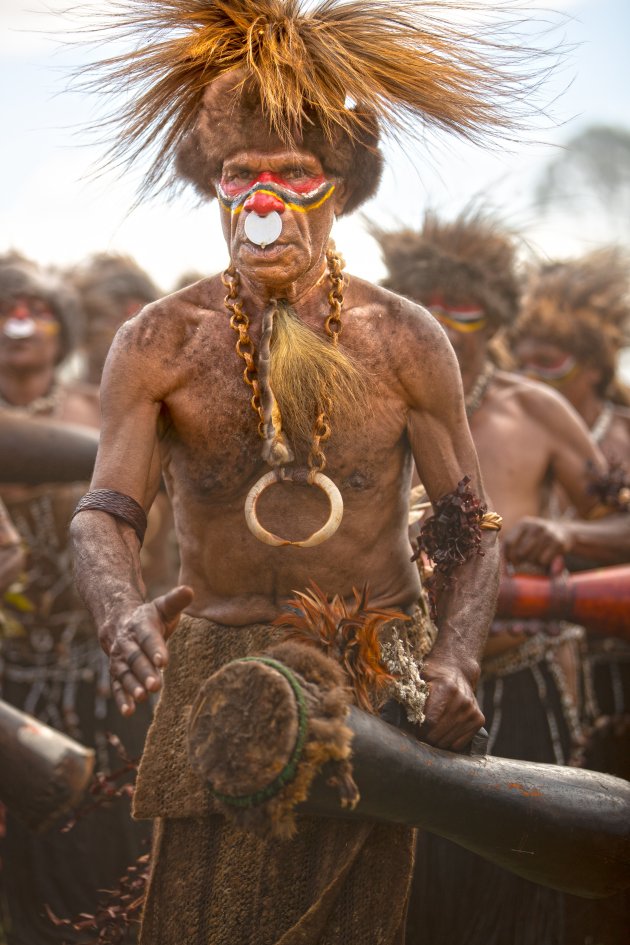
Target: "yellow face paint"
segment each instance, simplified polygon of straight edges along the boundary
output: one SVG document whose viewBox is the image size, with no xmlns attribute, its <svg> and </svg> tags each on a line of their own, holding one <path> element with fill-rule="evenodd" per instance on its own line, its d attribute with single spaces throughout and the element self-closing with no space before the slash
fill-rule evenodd
<svg viewBox="0 0 630 945">
<path fill-rule="evenodd" d="M 474 307 L 448 308 L 441 304 L 433 304 L 429 306 L 429 310 L 438 321 L 445 326 L 455 331 L 462 333 L 471 333 L 479 331 L 483 329 L 487 326 L 487 319 L 481 309 Z"/>
<path fill-rule="evenodd" d="M 217 195 L 220 206 L 235 215 L 241 213 L 245 207 L 245 202 L 256 194 L 260 194 L 280 200 L 286 208 L 298 212 L 308 212 L 319 208 L 332 196 L 336 188 L 336 184 L 326 181 L 309 193 L 299 194 L 286 186 L 276 185 L 272 188 L 267 184 L 255 183 L 252 187 L 232 198 L 219 186 L 217 190 Z"/>
<path fill-rule="evenodd" d="M 573 378 L 579 368 L 579 364 L 575 358 L 568 354 L 566 356 L 558 360 L 554 363 L 540 364 L 535 362 L 527 362 L 523 367 L 523 373 L 530 378 L 536 380 L 543 382 L 551 386 L 559 388 Z"/>
</svg>

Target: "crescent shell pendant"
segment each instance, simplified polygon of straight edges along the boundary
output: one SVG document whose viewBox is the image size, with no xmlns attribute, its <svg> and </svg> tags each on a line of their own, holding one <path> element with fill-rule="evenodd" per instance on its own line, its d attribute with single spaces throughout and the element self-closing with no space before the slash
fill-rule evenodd
<svg viewBox="0 0 630 945">
<path fill-rule="evenodd" d="M 294 480 L 293 473 L 299 470 L 283 469 L 280 478 L 275 471 L 268 472 L 259 479 L 248 493 L 245 504 L 245 516 L 248 527 L 254 536 L 262 542 L 275 547 L 288 546 L 307 548 L 314 547 L 328 540 L 337 530 L 342 520 L 344 511 L 341 493 L 329 477 L 319 472 L 314 475 L 313 484 L 322 490 L 329 500 L 330 512 L 327 522 L 318 530 L 305 539 L 296 541 L 285 539 L 270 532 L 261 525 L 257 517 L 257 502 L 264 491 L 274 483 L 299 481 L 303 485 L 303 477 Z"/>
</svg>

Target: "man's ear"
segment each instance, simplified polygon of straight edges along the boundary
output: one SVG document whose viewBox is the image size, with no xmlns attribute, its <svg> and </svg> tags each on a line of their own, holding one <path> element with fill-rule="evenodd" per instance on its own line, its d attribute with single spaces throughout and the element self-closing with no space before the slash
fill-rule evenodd
<svg viewBox="0 0 630 945">
<path fill-rule="evenodd" d="M 338 179 L 336 185 L 334 195 L 334 208 L 335 216 L 338 216 L 342 214 L 346 205 L 348 198 L 348 188 L 345 180 Z"/>
</svg>

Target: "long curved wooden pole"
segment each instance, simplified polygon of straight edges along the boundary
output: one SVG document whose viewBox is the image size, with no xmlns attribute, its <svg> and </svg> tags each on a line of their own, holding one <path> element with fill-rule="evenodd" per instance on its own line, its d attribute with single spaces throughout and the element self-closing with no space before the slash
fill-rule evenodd
<svg viewBox="0 0 630 945">
<path fill-rule="evenodd" d="M 98 445 L 98 433 L 90 428 L 34 418 L 0 410 L 0 482 L 33 485 L 51 482 L 69 482 L 87 480 L 91 478 Z"/>
</svg>

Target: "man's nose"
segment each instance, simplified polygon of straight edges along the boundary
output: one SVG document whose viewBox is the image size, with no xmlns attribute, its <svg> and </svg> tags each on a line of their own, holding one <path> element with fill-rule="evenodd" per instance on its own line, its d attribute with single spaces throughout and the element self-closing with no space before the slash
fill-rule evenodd
<svg viewBox="0 0 630 945">
<path fill-rule="evenodd" d="M 248 197 L 244 204 L 245 211 L 253 211 L 259 216 L 263 217 L 275 211 L 280 214 L 284 212 L 285 208 L 284 202 L 278 197 L 272 194 L 261 191 L 257 191 Z"/>
<path fill-rule="evenodd" d="M 18 303 L 11 309 L 10 316 L 15 319 L 25 319 L 30 318 L 31 314 L 29 309 L 27 305 L 23 303 Z"/>
</svg>

